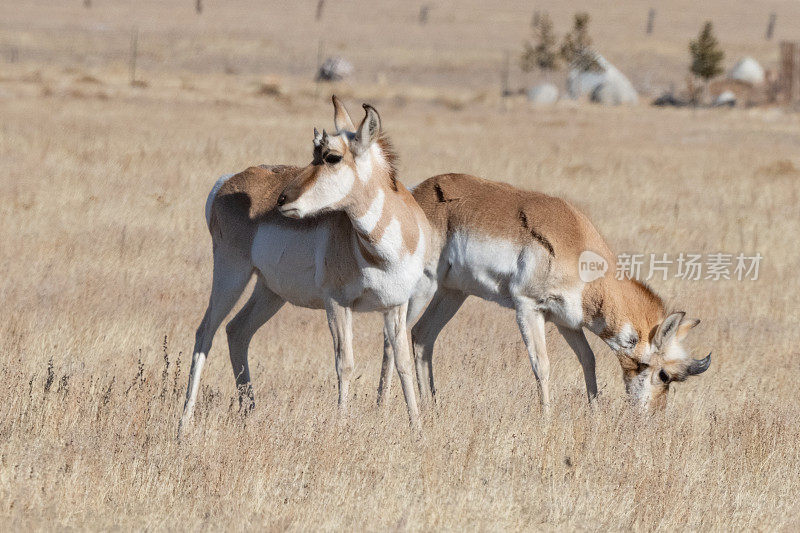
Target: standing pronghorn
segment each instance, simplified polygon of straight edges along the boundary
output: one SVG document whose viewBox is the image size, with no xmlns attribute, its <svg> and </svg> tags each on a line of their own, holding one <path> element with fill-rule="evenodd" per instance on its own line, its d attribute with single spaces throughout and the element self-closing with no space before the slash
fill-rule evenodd
<svg viewBox="0 0 800 533">
<path fill-rule="evenodd" d="M 710 355 L 695 361 L 679 343 L 700 320 L 686 320 L 684 312 L 667 313 L 663 301 L 645 285 L 630 279 L 615 278 L 616 261 L 605 241 L 585 216 L 564 200 L 461 174 L 447 174 L 430 178 L 414 188 L 413 195 L 431 222 L 435 241 L 441 244 L 434 295 L 426 311 L 411 330 L 421 402 L 433 400 L 432 354 L 436 337 L 470 294 L 513 308 L 540 389 L 542 405 L 548 410 L 550 402 L 549 382 L 550 366 L 545 343 L 545 321 L 553 321 L 581 362 L 589 399 L 596 397 L 595 358 L 583 332 L 584 327 L 602 338 L 615 351 L 622 368 L 627 391 L 637 403 L 655 408 L 665 406 L 669 384 L 706 371 L 710 363 Z M 604 262 L 609 273 L 592 280 L 580 275 L 579 260 Z M 378 401 L 386 395 L 392 369 L 390 348 L 385 349 Z M 430 297 L 431 287 L 424 287 L 408 304 L 415 309 Z"/>
<path fill-rule="evenodd" d="M 416 286 L 425 275 L 436 275 L 430 224 L 408 190 L 397 180 L 393 152 L 374 108 L 365 104 L 365 117 L 357 129 L 339 100 L 334 96 L 336 134 L 314 134 L 313 161 L 306 167 L 252 167 L 236 175 L 223 176 L 213 188 L 206 206 L 207 221 L 212 236 L 214 263 L 212 290 L 209 305 L 197 333 L 181 427 L 191 419 L 198 391 L 200 376 L 216 330 L 237 300 L 254 272 L 258 279 L 249 301 L 227 326 L 230 357 L 238 388 L 252 400 L 247 351 L 252 335 L 287 301 L 299 306 L 325 309 L 334 343 L 340 409 L 346 408 L 353 365 L 351 311 L 384 311 L 384 332 L 393 350 L 411 421 L 416 426 L 418 416 L 406 327 L 407 303 Z"/>
</svg>

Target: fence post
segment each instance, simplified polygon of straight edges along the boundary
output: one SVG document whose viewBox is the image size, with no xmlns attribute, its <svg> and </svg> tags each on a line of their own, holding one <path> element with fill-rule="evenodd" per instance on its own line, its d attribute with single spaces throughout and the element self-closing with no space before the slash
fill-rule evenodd
<svg viewBox="0 0 800 533">
<path fill-rule="evenodd" d="M 136 67 L 138 51 L 138 27 L 134 26 L 131 31 L 131 39 L 130 52 L 129 69 L 130 83 L 132 86 L 135 85 L 136 79 Z"/>
<path fill-rule="evenodd" d="M 653 31 L 654 27 L 654 22 L 656 14 L 656 10 L 654 8 L 650 8 L 648 15 L 646 30 L 646 34 L 651 35 Z"/>
<path fill-rule="evenodd" d="M 796 102 L 800 97 L 800 45 L 796 42 L 782 41 L 780 44 L 780 67 L 778 85 L 779 100 L 785 104 L 791 104 Z"/>
<path fill-rule="evenodd" d="M 427 22 L 430 9 L 430 4 L 423 4 L 420 8 L 418 20 L 420 25 L 425 25 Z"/>
<path fill-rule="evenodd" d="M 505 54 L 504 65 L 502 73 L 502 94 L 504 97 L 510 95 L 510 52 L 506 49 Z"/>
<path fill-rule="evenodd" d="M 772 12 L 770 15 L 766 32 L 765 36 L 766 40 L 771 40 L 773 36 L 777 16 L 775 12 Z"/>
</svg>

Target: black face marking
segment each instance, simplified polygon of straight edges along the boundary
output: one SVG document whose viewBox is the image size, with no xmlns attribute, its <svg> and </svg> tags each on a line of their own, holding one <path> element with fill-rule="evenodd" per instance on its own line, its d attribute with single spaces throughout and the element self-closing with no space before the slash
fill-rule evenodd
<svg viewBox="0 0 800 533">
<path fill-rule="evenodd" d="M 323 147 L 320 145 L 315 145 L 313 150 L 313 154 L 312 165 L 322 165 L 324 157 L 323 156 Z"/>
<path fill-rule="evenodd" d="M 664 383 L 669 383 L 670 379 L 669 375 L 662 369 L 659 372 L 658 376 L 660 380 Z"/>
</svg>

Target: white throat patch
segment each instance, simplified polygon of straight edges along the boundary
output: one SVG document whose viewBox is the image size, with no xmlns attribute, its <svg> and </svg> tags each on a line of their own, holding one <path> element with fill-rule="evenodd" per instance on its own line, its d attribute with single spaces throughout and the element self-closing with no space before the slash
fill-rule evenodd
<svg viewBox="0 0 800 533">
<path fill-rule="evenodd" d="M 364 215 L 356 219 L 357 226 L 364 232 L 368 234 L 374 230 L 382 215 L 384 206 L 385 194 L 382 189 L 378 189 L 375 197 Z"/>
</svg>

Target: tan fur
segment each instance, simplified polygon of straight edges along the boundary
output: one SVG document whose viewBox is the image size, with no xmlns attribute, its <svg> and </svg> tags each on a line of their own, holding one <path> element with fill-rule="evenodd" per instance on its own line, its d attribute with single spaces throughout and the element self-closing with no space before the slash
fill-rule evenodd
<svg viewBox="0 0 800 533">
<path fill-rule="evenodd" d="M 373 177 L 367 184 L 357 178 L 349 196 L 357 199 L 348 208 L 354 217 L 361 217 L 366 213 L 379 188 L 384 191 L 384 208 L 380 218 L 374 229 L 367 235 L 359 234 L 361 250 L 365 259 L 374 264 L 379 264 L 382 260 L 369 250 L 369 246 L 377 244 L 383 236 L 387 227 L 393 219 L 399 221 L 405 253 L 413 254 L 419 244 L 420 235 L 418 223 L 422 215 L 415 199 L 404 185 L 397 180 L 396 171 L 396 161 L 397 157 L 387 136 L 382 135 L 376 142 L 385 160 L 385 167 L 373 170 Z M 324 157 L 330 154 L 343 156 L 338 165 L 347 165 L 356 173 L 356 163 L 353 155 L 342 136 L 330 137 L 329 144 L 320 155 L 319 161 L 315 161 L 305 169 L 294 169 L 294 182 L 290 178 L 285 193 L 290 201 L 307 191 L 314 183 L 324 169 Z M 292 173 L 287 171 L 280 176 L 288 175 Z"/>
<path fill-rule="evenodd" d="M 520 190 L 509 185 L 462 174 L 445 174 L 430 178 L 419 185 L 414 191 L 414 197 L 420 205 L 440 238 L 459 229 L 463 229 L 519 243 L 543 247 L 551 254 L 557 267 L 565 277 L 564 283 L 578 282 L 578 258 L 583 251 L 590 250 L 602 256 L 610 265 L 607 275 L 586 285 L 583 294 L 584 319 L 588 326 L 593 319 L 603 319 L 608 325 L 602 336 L 612 336 L 627 322 L 632 324 L 642 340 L 646 339 L 652 327 L 660 323 L 664 315 L 663 301 L 648 288 L 635 280 L 617 280 L 614 276 L 616 268 L 615 256 L 603 238 L 585 215 L 565 200 L 537 192 Z"/>
<path fill-rule="evenodd" d="M 615 255 L 587 217 L 567 201 L 540 193 L 523 191 L 507 185 L 461 174 L 447 174 L 429 178 L 414 190 L 414 196 L 429 219 L 439 242 L 444 243 L 455 233 L 503 240 L 531 250 L 544 266 L 530 277 L 529 285 L 516 283 L 513 305 L 542 392 L 543 404 L 548 404 L 549 365 L 543 339 L 542 313 L 547 320 L 554 320 L 581 362 L 590 398 L 595 394 L 594 357 L 581 329 L 586 328 L 600 336 L 614 349 L 622 367 L 626 387 L 633 396 L 655 408 L 664 407 L 670 382 L 685 380 L 696 361 L 683 351 L 678 342 L 700 321 L 685 319 L 685 313 L 674 313 L 669 321 L 663 300 L 646 285 L 636 280 L 617 279 Z M 419 348 L 418 373 L 430 376 L 430 360 L 436 336 L 467 295 L 459 288 L 448 285 L 439 290 L 420 321 L 422 325 L 414 328 L 415 350 Z M 609 266 L 604 276 L 587 283 L 580 279 L 579 258 L 584 251 L 591 251 L 605 259 Z M 548 308 L 548 301 L 564 302 L 580 290 L 582 313 L 570 315 L 564 307 Z M 493 294 L 489 288 L 488 297 L 504 295 L 502 288 Z M 423 323 L 427 320 L 437 323 L 430 328 Z M 445 272 L 451 267 L 439 265 Z M 521 251 L 518 261 L 524 261 Z"/>
<path fill-rule="evenodd" d="M 414 198 L 419 203 L 435 230 L 443 235 L 462 228 L 477 231 L 488 236 L 502 238 L 522 244 L 536 241 L 557 257 L 574 257 L 576 266 L 579 254 L 585 247 L 577 215 L 573 208 L 563 200 L 539 193 L 523 191 L 509 185 L 462 174 L 445 174 L 429 178 L 414 189 Z"/>
<path fill-rule="evenodd" d="M 214 250 L 214 269 L 212 292 L 206 312 L 196 334 L 190 378 L 179 430 L 192 419 L 201 375 L 217 328 L 228 314 L 256 269 L 261 271 L 250 299 L 227 327 L 231 359 L 242 401 L 253 401 L 247 358 L 247 346 L 252 335 L 285 301 L 308 308 L 325 308 L 334 343 L 340 409 L 346 410 L 353 365 L 351 311 L 382 311 L 385 316 L 384 332 L 393 352 L 412 426 L 418 426 L 418 411 L 412 380 L 406 325 L 408 298 L 433 259 L 435 247 L 430 244 L 431 231 L 426 217 L 406 188 L 396 180 L 395 155 L 387 138 L 381 136 L 378 112 L 365 104 L 365 118 L 356 134 L 342 129 L 352 123 L 340 102 L 333 97 L 338 135 L 314 134 L 313 161 L 305 167 L 273 166 L 251 167 L 229 178 L 223 177 L 213 189 L 207 214 Z M 304 192 L 310 194 L 310 209 L 297 207 Z M 382 238 L 396 221 L 399 231 L 388 239 Z M 369 210 L 377 195 L 382 195 L 382 203 Z M 254 242 L 263 228 L 265 239 Z M 365 261 L 379 268 L 366 267 Z"/>
<path fill-rule="evenodd" d="M 220 239 L 248 254 L 258 223 L 275 210 L 278 196 L 296 177 L 302 169 L 298 167 L 279 165 L 274 166 L 262 165 L 255 167 L 250 167 L 228 179 L 222 186 L 213 200 L 209 225 L 213 243 Z"/>
<path fill-rule="evenodd" d="M 276 210 L 278 196 L 292 185 L 300 191 L 310 186 L 321 165 L 313 164 L 305 168 L 286 165 L 263 165 L 250 167 L 228 179 L 222 186 L 213 200 L 210 221 L 212 244 L 222 241 L 245 256 L 249 256 L 254 236 L 260 222 L 270 217 L 277 217 L 285 223 L 295 225 L 315 225 L 315 219 L 285 219 Z M 354 187 L 366 187 L 381 184 L 386 196 L 385 205 L 398 201 L 402 209 L 384 209 L 382 216 L 372 233 L 358 240 L 360 253 L 371 264 L 380 265 L 384 260 L 373 253 L 369 245 L 378 242 L 393 216 L 400 222 L 405 250 L 412 254 L 419 245 L 420 236 L 416 219 L 423 216 L 416 201 L 406 187 L 396 179 L 396 156 L 387 137 L 383 136 L 377 141 L 388 164 L 370 184 L 363 184 L 357 178 Z M 334 226 L 339 230 L 332 237 L 332 243 L 337 243 L 336 250 L 331 250 L 342 262 L 341 272 L 355 270 L 355 258 L 342 250 L 349 250 L 348 242 L 353 229 L 342 213 L 320 215 L 342 220 Z M 336 152 L 345 154 L 340 164 L 350 164 L 355 170 L 355 162 L 346 147 L 342 144 Z M 357 215 L 362 215 L 368 207 L 367 202 L 361 202 L 356 208 Z M 345 278 L 343 273 L 341 278 L 335 280 L 335 284 L 344 284 Z"/>
<path fill-rule="evenodd" d="M 269 220 L 298 227 L 308 227 L 316 225 L 321 218 L 333 219 L 333 230 L 329 245 L 330 253 L 338 258 L 337 267 L 325 269 L 324 284 L 342 285 L 348 282 L 352 273 L 357 270 L 356 259 L 350 251 L 352 227 L 344 214 L 340 213 L 325 214 L 315 219 L 286 219 L 277 210 L 277 200 L 282 191 L 298 177 L 304 168 L 284 165 L 250 167 L 228 179 L 216 194 L 212 204 L 210 230 L 214 248 L 222 243 L 229 249 L 249 259 L 253 242 L 259 223 Z M 322 301 L 312 307 L 323 308 Z"/>
</svg>

